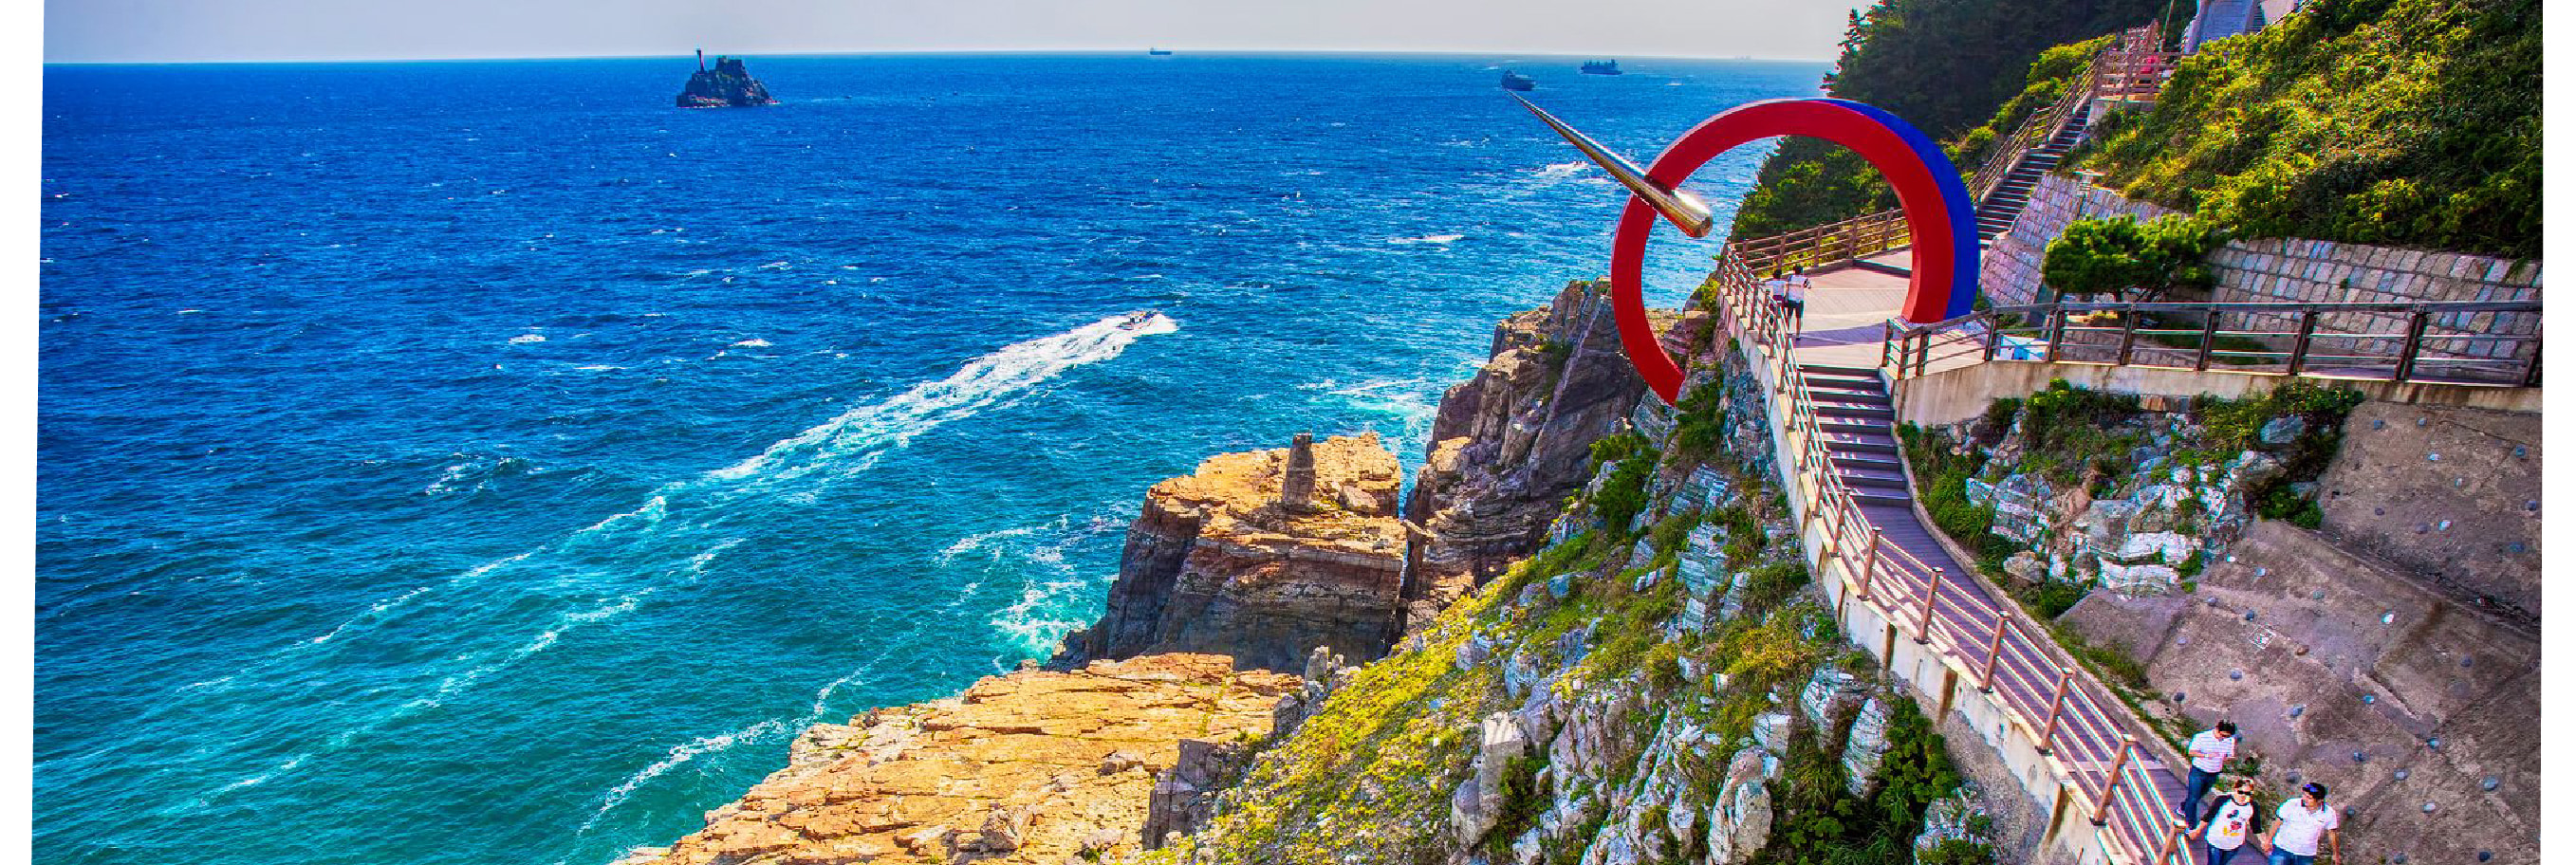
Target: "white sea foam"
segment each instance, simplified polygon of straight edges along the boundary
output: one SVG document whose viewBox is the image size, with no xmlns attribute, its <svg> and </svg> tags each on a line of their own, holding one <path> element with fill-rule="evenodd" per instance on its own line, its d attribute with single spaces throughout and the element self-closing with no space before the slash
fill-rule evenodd
<svg viewBox="0 0 2576 865">
<path fill-rule="evenodd" d="M 882 451 L 908 443 L 911 438 L 947 422 L 967 417 L 1077 367 L 1115 358 L 1140 337 L 1177 332 L 1179 323 L 1157 312 L 1131 322 L 1130 316 L 1113 316 L 1061 334 L 1016 343 L 970 361 L 946 379 L 923 383 L 890 398 L 855 408 L 770 447 L 738 464 L 709 473 L 712 479 L 739 480 L 766 474 L 787 480 L 820 469 L 841 458 L 857 457 L 864 469 Z"/>
<path fill-rule="evenodd" d="M 1535 176 L 1544 179 L 1555 179 L 1572 177 L 1593 167 L 1591 163 L 1583 161 L 1575 161 L 1562 163 L 1548 164 L 1534 172 Z"/>
<path fill-rule="evenodd" d="M 779 719 L 768 719 L 738 730 L 716 735 L 699 737 L 671 748 L 662 759 L 635 773 L 607 793 L 593 815 L 577 830 L 577 834 L 585 833 L 606 813 L 624 802 L 641 785 L 700 756 L 724 751 L 741 744 L 788 732 L 793 728 Z"/>
<path fill-rule="evenodd" d="M 529 344 L 546 342 L 547 338 L 543 334 L 529 333 L 513 337 L 507 341 L 512 344 Z"/>
<path fill-rule="evenodd" d="M 967 553 L 981 550 L 997 541 L 1009 538 L 1030 536 L 1045 526 L 1025 526 L 979 533 L 962 538 L 943 549 L 938 558 L 939 563 L 946 564 Z M 996 549 L 991 551 L 994 557 L 998 558 L 1002 551 Z"/>
<path fill-rule="evenodd" d="M 764 339 L 756 338 L 752 338 L 739 341 L 732 344 L 735 347 L 760 348 L 773 346 L 772 344 Z"/>
<path fill-rule="evenodd" d="M 1464 234 L 1434 234 L 1416 237 L 1402 238 L 1388 238 L 1388 243 L 1401 245 L 1418 243 L 1447 244 L 1463 238 Z"/>
</svg>

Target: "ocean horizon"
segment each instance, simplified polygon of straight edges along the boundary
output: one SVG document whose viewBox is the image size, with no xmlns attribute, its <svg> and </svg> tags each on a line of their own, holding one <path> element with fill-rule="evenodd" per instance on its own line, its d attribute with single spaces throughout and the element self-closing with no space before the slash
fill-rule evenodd
<svg viewBox="0 0 2576 865">
<path fill-rule="evenodd" d="M 1641 163 L 1699 120 L 1748 100 L 1815 95 L 1826 63 L 1623 58 L 1625 76 L 1579 76 L 1571 56 L 1184 52 L 1151 58 L 1136 53 L 756 55 L 747 62 L 783 104 L 758 109 L 676 110 L 688 58 L 47 65 L 42 158 L 34 855 L 47 863 L 599 863 L 681 836 L 783 762 L 797 730 L 875 708 L 939 698 L 1036 657 L 1098 613 L 1144 489 L 1217 453 L 1284 446 L 1292 433 L 1379 433 L 1411 472 L 1442 392 L 1482 363 L 1495 321 L 1607 270 L 1609 228 L 1627 194 L 1495 87 L 1502 67 L 1539 78 L 1531 99 Z M 1703 276 L 1718 244 L 1661 233 L 1650 258 L 1649 302 L 1674 306 Z M 1726 222 L 1768 148 L 1747 146 L 1708 166 L 1693 185 Z"/>
</svg>

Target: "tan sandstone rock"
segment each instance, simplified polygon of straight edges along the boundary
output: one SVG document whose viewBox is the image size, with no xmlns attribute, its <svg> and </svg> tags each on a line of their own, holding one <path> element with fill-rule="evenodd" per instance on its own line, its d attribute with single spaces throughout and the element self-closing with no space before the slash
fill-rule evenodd
<svg viewBox="0 0 2576 865">
<path fill-rule="evenodd" d="M 711 812 L 708 826 L 662 850 L 638 849 L 632 865 L 811 865 L 861 861 L 908 862 L 1060 863 L 1087 850 L 1136 849 L 1156 771 L 1174 764 L 1181 740 L 1267 735 L 1274 702 L 1302 684 L 1296 676 L 1257 671 L 1237 673 L 1223 656 L 1170 654 L 1091 663 L 1077 672 L 1026 670 L 983 679 L 957 698 L 872 711 L 847 725 L 820 724 L 799 736 L 788 767 L 772 775 L 733 804 Z"/>
<path fill-rule="evenodd" d="M 1293 466 L 1291 448 L 1224 454 L 1203 460 L 1194 473 L 1155 484 L 1131 530 L 1106 610 L 1095 626 L 1069 636 L 1054 667 L 1155 652 L 1200 652 L 1230 655 L 1242 669 L 1295 670 L 1317 645 L 1357 661 L 1381 657 L 1396 637 L 1408 530 L 1396 515 L 1401 473 L 1396 457 L 1371 433 L 1301 444 Z"/>
</svg>

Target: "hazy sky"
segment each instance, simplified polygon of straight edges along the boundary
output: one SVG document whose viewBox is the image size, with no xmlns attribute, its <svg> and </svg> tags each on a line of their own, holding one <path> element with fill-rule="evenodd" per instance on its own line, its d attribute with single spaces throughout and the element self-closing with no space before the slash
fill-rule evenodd
<svg viewBox="0 0 2576 865">
<path fill-rule="evenodd" d="M 697 47 L 730 54 L 1067 49 L 1139 50 L 1149 44 L 1184 50 L 1351 50 L 1831 59 L 1850 12 L 1862 0 L 1431 0 L 660 0 L 590 3 L 573 0 L 45 0 L 45 59 L 50 62 L 154 62 L 682 55 Z"/>
</svg>

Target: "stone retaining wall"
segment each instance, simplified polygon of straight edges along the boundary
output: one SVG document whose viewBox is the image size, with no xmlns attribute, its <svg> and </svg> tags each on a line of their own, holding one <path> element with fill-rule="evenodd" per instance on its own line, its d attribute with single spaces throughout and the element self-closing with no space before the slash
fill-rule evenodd
<svg viewBox="0 0 2576 865">
<path fill-rule="evenodd" d="M 2052 173 L 2042 175 L 2025 207 L 2009 230 L 1995 238 L 1981 260 L 1980 291 L 1994 305 L 2021 305 L 2041 302 L 2041 267 L 2047 245 L 2076 220 L 2131 215 L 2142 221 L 2179 212 L 2150 203 L 2130 200 L 2115 191 L 2089 184 L 2073 177 Z"/>
<path fill-rule="evenodd" d="M 2374 303 L 2539 301 L 2541 262 L 2295 238 L 2233 240 L 2209 256 L 2217 281 L 2209 299 L 2215 302 Z M 2046 246 L 2076 220 L 2130 215 L 2142 221 L 2181 212 L 2126 197 L 2072 175 L 2044 174 L 2012 228 L 1996 238 L 1981 260 L 1980 290 L 1995 305 L 2031 304 L 2049 300 L 2040 277 Z M 2536 342 L 2488 337 L 2537 335 L 2539 313 L 2451 313 L 2428 320 L 2425 351 L 2434 356 L 2526 360 L 2538 351 Z M 2406 312 L 2340 314 L 2321 318 L 2316 333 L 2330 335 L 2313 350 L 2336 354 L 2394 356 L 2410 323 Z M 2223 330 L 2277 333 L 2275 348 L 2285 349 L 2300 324 L 2294 316 L 2228 315 Z"/>
</svg>

